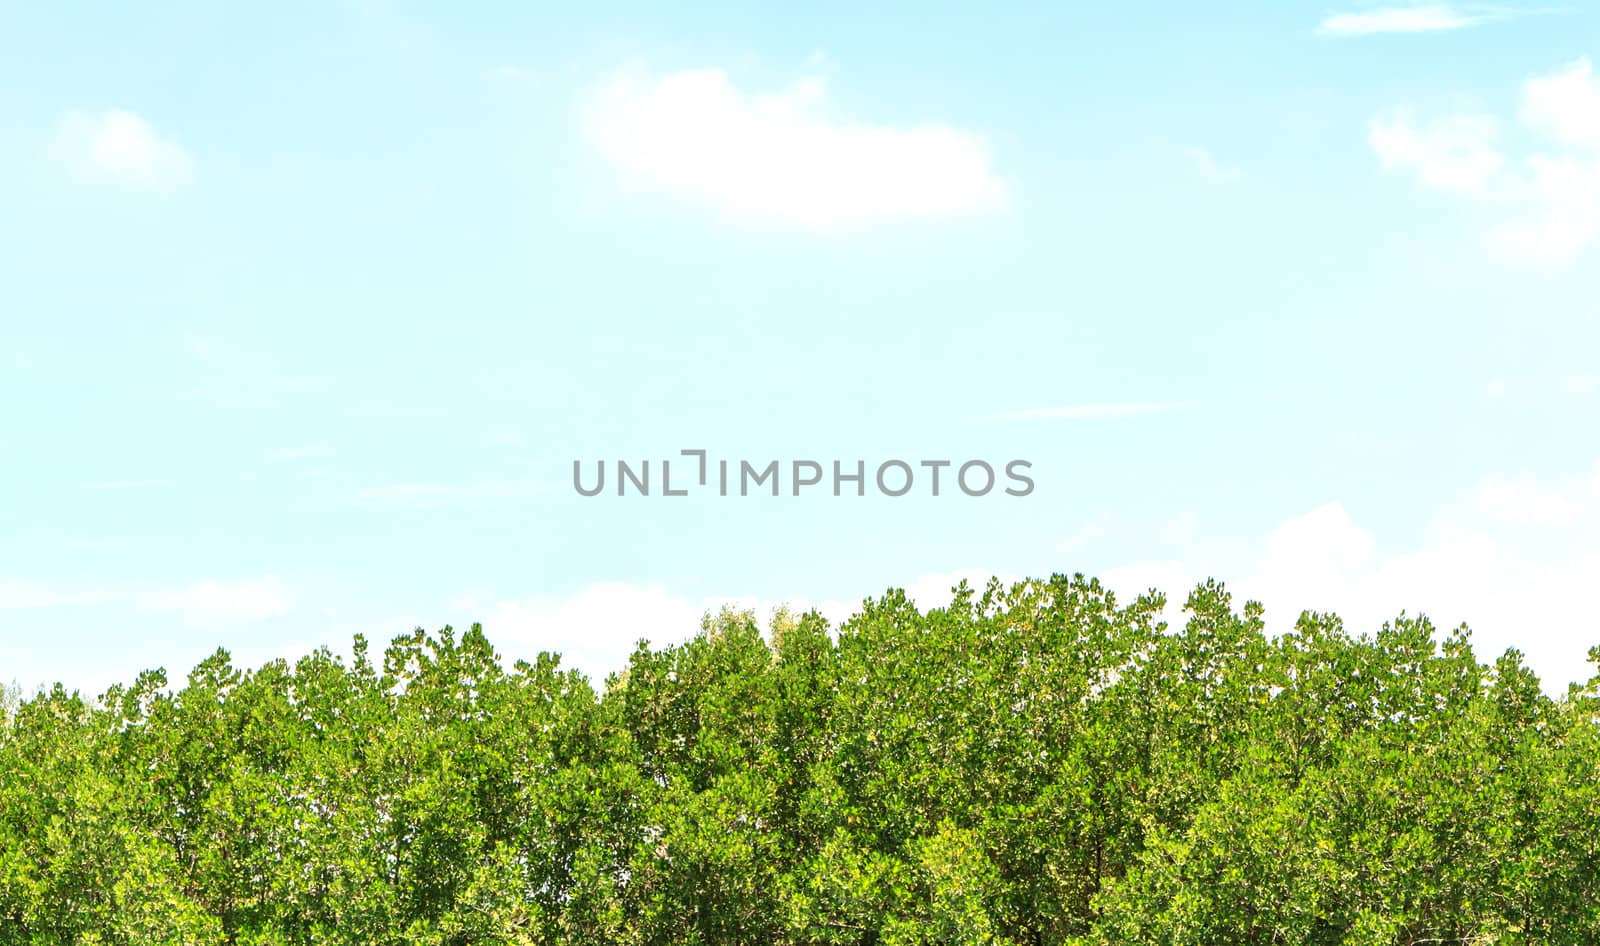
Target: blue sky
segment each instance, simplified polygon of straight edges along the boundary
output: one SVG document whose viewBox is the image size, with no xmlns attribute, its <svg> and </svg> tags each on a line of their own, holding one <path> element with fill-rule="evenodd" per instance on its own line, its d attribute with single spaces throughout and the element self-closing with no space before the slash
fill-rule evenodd
<svg viewBox="0 0 1600 946">
<path fill-rule="evenodd" d="M 931 606 L 958 576 L 1088 571 L 1131 593 L 1156 585 L 1175 597 L 1210 575 L 1263 602 L 1278 627 L 1306 608 L 1336 611 L 1363 631 L 1404 610 L 1471 626 L 1485 654 L 1518 645 L 1552 686 L 1589 676 L 1584 652 L 1600 641 L 1600 437 L 1600 14 L 1575 7 L 1143 4 L 1053 11 L 912 6 L 591 6 L 580 14 L 483 3 L 454 9 L 373 2 L 261 6 L 0 4 L 0 680 L 99 687 L 153 665 L 180 675 L 219 644 L 248 662 L 425 627 L 481 621 L 509 657 L 557 648 L 592 674 L 616 668 L 636 637 L 677 640 L 717 603 L 816 605 L 835 615 L 895 584 Z M 580 498 L 571 487 L 572 461 L 661 459 L 691 447 L 736 460 L 1028 459 L 1037 486 L 1030 496 Z"/>
</svg>

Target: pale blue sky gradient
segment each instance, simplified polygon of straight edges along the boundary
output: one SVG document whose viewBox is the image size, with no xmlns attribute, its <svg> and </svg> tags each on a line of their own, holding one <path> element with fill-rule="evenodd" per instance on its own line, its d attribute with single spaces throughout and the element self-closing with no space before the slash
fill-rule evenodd
<svg viewBox="0 0 1600 946">
<path fill-rule="evenodd" d="M 1520 645 L 1554 686 L 1588 675 L 1583 653 L 1600 640 L 1600 239 L 1600 141 L 1577 65 L 1600 54 L 1600 15 L 1586 9 L 1428 23 L 1360 6 L 1148 3 L 1053 11 L 926 6 L 608 6 L 557 14 L 518 4 L 45 5 L 0 2 L 0 678 L 97 687 L 158 664 L 179 675 L 219 644 L 250 660 L 475 619 L 514 657 L 551 645 L 598 672 L 636 636 L 682 638 L 703 606 L 725 598 L 842 607 L 895 583 L 936 590 L 953 573 L 1102 572 L 1132 590 L 1217 576 L 1266 601 L 1280 623 L 1301 607 L 1337 609 L 1364 631 L 1403 608 L 1474 626 L 1487 650 Z M 628 171 L 585 133 L 597 92 L 621 74 L 646 82 L 711 69 L 740 97 L 775 97 L 815 80 L 823 126 L 901 130 L 934 123 L 979 144 L 1004 203 L 818 228 L 751 213 Z M 1038 489 L 1026 498 L 583 500 L 568 485 L 572 459 L 658 458 L 697 446 L 729 458 L 1032 460 Z M 1529 79 L 1571 74 L 1556 130 L 1526 120 Z M 711 162 L 740 131 L 688 123 L 668 137 Z M 1555 247 L 1532 263 L 1496 242 L 1508 226 L 1560 218 L 1517 244 Z M 1415 29 L 1339 37 L 1320 27 L 1340 12 Z M 1531 155 L 1569 161 L 1575 183 L 1541 189 Z M 858 170 L 846 165 L 818 184 L 847 208 Z"/>
</svg>

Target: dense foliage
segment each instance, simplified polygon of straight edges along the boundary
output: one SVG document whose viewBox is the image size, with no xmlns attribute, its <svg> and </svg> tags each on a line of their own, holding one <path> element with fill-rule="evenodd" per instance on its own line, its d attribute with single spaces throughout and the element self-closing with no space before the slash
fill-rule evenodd
<svg viewBox="0 0 1600 946">
<path fill-rule="evenodd" d="M 1600 680 L 1551 700 L 1514 652 L 1482 666 L 1461 630 L 1439 638 L 1425 620 L 1401 618 L 1370 637 L 1347 634 L 1335 617 L 1307 613 L 1290 634 L 1267 636 L 1257 606 L 1236 610 L 1222 586 L 1207 583 L 1189 596 L 1187 626 L 1168 630 L 1157 595 L 1121 605 L 1094 580 L 1060 577 L 977 593 L 963 588 L 950 608 L 922 613 L 893 591 L 835 630 L 817 616 L 776 615 L 764 634 L 750 614 L 723 612 L 685 645 L 639 650 L 599 693 L 551 656 L 506 668 L 480 630 L 402 636 L 375 663 L 359 638 L 350 661 L 324 651 L 246 672 L 219 651 L 175 690 L 156 672 L 90 701 L 60 688 L 4 702 L 0 727 L 0 944 L 942 944 L 1423 944 L 1600 942 Z"/>
</svg>

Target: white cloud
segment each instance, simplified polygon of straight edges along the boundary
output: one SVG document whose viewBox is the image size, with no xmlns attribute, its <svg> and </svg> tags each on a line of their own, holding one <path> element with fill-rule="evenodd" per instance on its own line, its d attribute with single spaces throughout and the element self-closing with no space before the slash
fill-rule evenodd
<svg viewBox="0 0 1600 946">
<path fill-rule="evenodd" d="M 634 584 L 623 582 L 597 582 L 585 586 L 569 597 L 539 596 L 491 604 L 481 618 L 488 636 L 511 659 L 530 658 L 542 650 L 561 654 L 563 663 L 583 671 L 598 688 L 610 673 L 623 669 L 639 638 L 649 639 L 656 646 L 678 643 L 694 635 L 704 614 L 717 609 L 723 601 L 716 599 L 693 599 L 678 594 L 659 584 Z"/>
<path fill-rule="evenodd" d="M 661 583 L 593 582 L 567 595 L 545 595 L 498 601 L 479 593 L 465 594 L 452 603 L 453 610 L 470 615 L 465 622 L 481 622 L 490 640 L 509 659 L 530 659 L 542 650 L 561 654 L 564 666 L 576 667 L 599 687 L 610 673 L 624 668 L 638 640 L 644 637 L 655 647 L 681 643 L 699 631 L 703 617 L 727 607 L 752 610 L 763 622 L 781 605 L 796 614 L 816 610 L 836 626 L 860 610 L 861 599 L 825 598 L 790 598 L 782 600 L 733 595 L 686 596 Z M 952 589 L 965 579 L 980 595 L 993 573 L 976 569 L 960 569 L 915 577 L 901 586 L 912 601 L 925 610 L 948 605 Z M 880 595 L 888 586 L 863 589 L 863 595 Z M 1001 575 L 1002 582 L 1012 582 L 1021 577 Z"/>
<path fill-rule="evenodd" d="M 106 597 L 105 593 L 81 590 L 75 591 L 36 581 L 16 579 L 0 579 L 0 610 L 23 610 L 45 608 L 67 605 L 93 603 Z"/>
<path fill-rule="evenodd" d="M 175 586 L 144 586 L 132 584 L 79 587 L 17 579 L 0 579 L 0 609 L 35 609 L 104 604 L 131 606 L 142 610 L 178 613 L 192 620 L 228 619 L 239 620 L 256 620 L 285 614 L 293 606 L 293 599 L 289 589 L 275 577 L 237 580 L 202 580 Z"/>
<path fill-rule="evenodd" d="M 973 568 L 967 568 L 919 576 L 903 586 L 908 598 L 924 611 L 947 606 L 952 598 L 952 590 L 965 580 L 975 593 L 981 595 L 991 578 L 997 578 L 1005 585 L 1020 581 L 1024 576 Z M 835 622 L 858 610 L 853 604 Z M 825 614 L 830 614 L 825 608 L 819 608 Z"/>
<path fill-rule="evenodd" d="M 1230 181 L 1242 179 L 1243 173 L 1236 167 L 1221 161 L 1206 148 L 1193 145 L 1182 147 L 1181 153 L 1189 165 L 1200 177 L 1214 181 Z"/>
<path fill-rule="evenodd" d="M 1486 244 L 1492 253 L 1514 263 L 1535 267 L 1557 267 L 1569 264 L 1600 238 L 1600 82 L 1587 59 L 1580 59 L 1550 74 L 1529 79 L 1523 84 L 1519 117 L 1526 129 L 1546 142 L 1555 150 L 1533 151 L 1515 159 L 1506 155 L 1499 142 L 1501 121 L 1489 115 L 1460 115 L 1419 123 L 1409 109 L 1395 109 L 1373 120 L 1369 127 L 1369 142 L 1385 169 L 1413 172 L 1426 187 L 1469 195 L 1496 216 L 1486 231 Z"/>
<path fill-rule="evenodd" d="M 1316 31 L 1320 35 L 1346 37 L 1391 33 L 1413 33 L 1457 30 L 1524 15 L 1519 11 L 1473 7 L 1463 8 L 1447 4 L 1431 4 L 1377 8 L 1365 11 L 1331 14 L 1320 23 Z"/>
<path fill-rule="evenodd" d="M 1600 544 L 1591 539 L 1600 523 L 1600 463 L 1582 477 L 1491 477 L 1437 513 L 1425 536 L 1410 549 L 1381 553 L 1374 534 L 1356 523 L 1341 503 L 1330 503 L 1283 523 L 1261 541 L 1259 562 L 1240 576 L 1221 575 L 1239 600 L 1254 599 L 1263 603 L 1271 632 L 1285 631 L 1304 610 L 1337 613 L 1352 633 L 1372 632 L 1402 612 L 1427 614 L 1441 631 L 1466 623 L 1472 628 L 1479 660 L 1491 660 L 1508 647 L 1520 648 L 1551 692 L 1588 677 L 1587 648 L 1600 643 L 1600 623 L 1590 591 L 1600 573 Z M 1142 562 L 1103 573 L 1106 584 L 1126 594 L 1154 586 L 1170 594 L 1169 621 L 1179 620 L 1177 609 L 1196 580 L 1214 572 L 1191 560 Z"/>
<path fill-rule="evenodd" d="M 1115 419 L 1181 410 L 1188 405 L 1172 402 L 1122 402 L 1118 403 L 1091 403 L 1022 409 L 994 415 L 994 420 L 1035 420 L 1058 419 L 1081 420 Z"/>
<path fill-rule="evenodd" d="M 1589 60 L 1581 59 L 1550 75 L 1530 79 L 1525 83 L 1521 111 L 1522 120 L 1530 127 L 1566 145 L 1600 151 L 1600 82 L 1595 77 Z"/>
<path fill-rule="evenodd" d="M 1505 525 L 1556 528 L 1572 525 L 1579 516 L 1580 503 L 1569 488 L 1540 481 L 1532 477 L 1510 478 L 1495 476 L 1482 481 L 1473 497 L 1475 508 L 1488 520 Z"/>
<path fill-rule="evenodd" d="M 1086 548 L 1114 533 L 1119 527 L 1119 518 L 1107 511 L 1101 509 L 1091 519 L 1068 534 L 1057 543 L 1055 550 L 1063 554 L 1072 554 Z"/>
<path fill-rule="evenodd" d="M 1171 624 L 1181 623 L 1181 608 L 1189 590 L 1198 583 L 1195 574 L 1187 563 L 1177 558 L 1139 562 L 1103 570 L 1097 576 L 1104 586 L 1116 593 L 1120 602 L 1125 603 L 1146 592 L 1157 590 L 1169 595 L 1168 608 L 1163 617 Z"/>
<path fill-rule="evenodd" d="M 1194 511 L 1186 511 L 1167 521 L 1160 529 L 1158 535 L 1163 543 L 1173 546 L 1185 546 L 1193 543 L 1199 532 L 1200 520 Z"/>
<path fill-rule="evenodd" d="M 1490 249 L 1503 258 L 1529 267 L 1561 267 L 1571 263 L 1600 237 L 1600 156 L 1555 158 L 1534 155 L 1526 160 L 1526 178 L 1509 184 L 1523 192 L 1522 209 L 1518 215 L 1492 228 L 1487 236 Z"/>
<path fill-rule="evenodd" d="M 1369 143 L 1385 169 L 1414 171 L 1427 186 L 1450 191 L 1480 192 L 1494 179 L 1505 163 L 1496 146 L 1500 123 L 1492 117 L 1477 115 L 1452 116 L 1419 125 L 1411 110 L 1401 108 L 1374 119 L 1369 126 Z"/>
<path fill-rule="evenodd" d="M 1329 503 L 1283 523 L 1266 539 L 1263 574 L 1302 574 L 1314 581 L 1349 573 L 1370 560 L 1375 552 L 1375 542 L 1366 532 L 1357 527 L 1340 503 Z"/>
<path fill-rule="evenodd" d="M 257 620 L 281 615 L 289 611 L 293 603 L 287 589 L 276 578 L 266 578 L 232 581 L 199 581 L 175 588 L 138 593 L 134 600 L 139 607 L 148 610 L 180 613 L 189 620 L 202 621 L 219 619 L 238 620 Z"/>
<path fill-rule="evenodd" d="M 71 110 L 58 122 L 49 152 L 79 175 L 137 189 L 161 193 L 171 192 L 186 184 L 191 176 L 193 162 L 185 150 L 172 140 L 162 137 L 150 122 L 129 110 L 113 109 L 95 113 Z"/>
<path fill-rule="evenodd" d="M 484 481 L 463 483 L 409 483 L 387 484 L 364 488 L 358 491 L 358 498 L 365 501 L 393 504 L 413 508 L 425 508 L 472 501 L 524 497 L 549 492 L 548 484 L 530 481 Z"/>
<path fill-rule="evenodd" d="M 1368 562 L 1365 567 L 1337 577 L 1318 598 L 1290 597 L 1271 584 L 1242 584 L 1243 591 L 1262 597 L 1281 625 L 1307 606 L 1338 612 L 1353 630 L 1371 630 L 1401 610 L 1428 613 L 1441 628 L 1466 622 L 1473 628 L 1481 659 L 1490 659 L 1508 647 L 1519 647 L 1552 690 L 1589 676 L 1584 661 L 1587 648 L 1600 642 L 1600 623 L 1595 622 L 1592 602 L 1577 596 L 1578 589 L 1589 587 L 1600 570 L 1600 555 L 1588 554 L 1548 561 L 1480 530 L 1441 527 L 1429 541 L 1411 552 Z"/>
<path fill-rule="evenodd" d="M 847 119 L 831 106 L 825 79 L 808 77 L 775 92 L 753 92 L 737 87 L 722 69 L 698 69 L 655 75 L 639 69 L 625 69 L 600 85 L 582 105 L 582 126 L 589 145 L 636 186 L 709 207 L 735 223 L 779 225 L 821 232 L 839 231 L 897 219 L 925 219 L 995 211 L 1007 205 L 1007 188 L 992 169 L 986 141 L 977 134 L 935 122 L 900 126 Z"/>
<path fill-rule="evenodd" d="M 1338 614 L 1352 633 L 1371 633 L 1402 613 L 1426 613 L 1442 633 L 1464 622 L 1471 626 L 1479 660 L 1492 660 L 1508 647 L 1518 647 L 1552 693 L 1589 676 L 1587 649 L 1600 643 L 1600 623 L 1589 591 L 1600 573 L 1600 546 L 1591 537 L 1600 533 L 1600 461 L 1580 474 L 1560 477 L 1489 477 L 1440 508 L 1422 538 L 1407 548 L 1387 549 L 1337 501 L 1288 519 L 1258 540 L 1238 573 L 1217 573 L 1215 561 L 1195 559 L 1198 550 L 1215 548 L 1217 543 L 1185 542 L 1176 556 L 1098 570 L 1098 578 L 1124 602 L 1153 588 L 1168 594 L 1167 622 L 1181 625 L 1183 603 L 1197 583 L 1211 574 L 1227 582 L 1239 604 L 1251 599 L 1264 603 L 1270 632 L 1283 632 L 1306 610 Z M 836 625 L 859 610 L 860 599 L 831 598 L 767 600 L 746 596 L 688 596 L 660 583 L 613 582 L 587 584 L 572 594 L 498 600 L 480 594 L 456 600 L 454 620 L 482 621 L 490 638 L 510 659 L 529 658 L 541 650 L 555 651 L 598 684 L 624 665 L 640 637 L 659 647 L 684 641 L 698 631 L 702 616 L 726 605 L 751 609 L 764 618 L 782 602 L 798 613 L 815 608 Z M 979 594 L 994 572 L 971 567 L 914 577 L 900 585 L 922 610 L 948 605 L 951 589 L 965 579 Z M 1195 530 L 1196 516 L 1184 515 L 1185 538 Z M 1022 576 L 1000 573 L 1007 585 Z"/>
<path fill-rule="evenodd" d="M 502 81 L 514 81 L 528 79 L 533 75 L 530 70 L 522 66 L 514 65 L 502 65 L 483 71 L 483 78 Z"/>
</svg>

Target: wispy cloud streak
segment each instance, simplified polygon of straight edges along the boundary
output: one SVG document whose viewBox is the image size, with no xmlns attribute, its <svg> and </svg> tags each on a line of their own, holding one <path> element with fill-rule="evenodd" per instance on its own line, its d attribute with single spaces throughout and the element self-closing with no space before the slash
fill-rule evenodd
<svg viewBox="0 0 1600 946">
<path fill-rule="evenodd" d="M 1114 419 L 1155 414 L 1181 410 L 1190 405 L 1179 402 L 1115 402 L 1111 403 L 1092 403 L 1028 408 L 994 415 L 992 419 L 1000 421 L 1042 420 L 1095 420 Z"/>
<path fill-rule="evenodd" d="M 1459 30 L 1517 18 L 1545 11 L 1525 10 L 1502 7 L 1462 6 L 1440 3 L 1434 4 L 1383 7 L 1366 10 L 1330 14 L 1317 27 L 1316 34 L 1335 37 L 1348 37 L 1400 33 L 1421 33 Z"/>
</svg>

